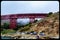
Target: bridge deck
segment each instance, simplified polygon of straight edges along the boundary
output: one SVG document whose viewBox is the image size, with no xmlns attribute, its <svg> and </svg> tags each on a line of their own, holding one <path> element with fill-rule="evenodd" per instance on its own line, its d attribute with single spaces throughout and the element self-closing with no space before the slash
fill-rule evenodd
<svg viewBox="0 0 60 40">
<path fill-rule="evenodd" d="M 47 16 L 47 14 L 14 14 L 10 15 L 3 15 L 2 14 L 1 19 L 5 19 L 16 18 L 45 18 L 43 17 Z"/>
</svg>

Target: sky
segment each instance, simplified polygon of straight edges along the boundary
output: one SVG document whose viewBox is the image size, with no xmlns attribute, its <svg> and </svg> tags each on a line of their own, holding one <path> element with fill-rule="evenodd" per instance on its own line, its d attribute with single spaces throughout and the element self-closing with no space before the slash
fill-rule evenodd
<svg viewBox="0 0 60 40">
<path fill-rule="evenodd" d="M 2 1 L 1 4 L 1 15 L 5 15 L 14 14 L 21 14 L 34 13 L 44 13 L 55 12 L 59 11 L 59 2 L 57 1 Z M 20 21 L 21 22 L 25 23 L 29 22 L 29 19 L 17 19 L 18 23 Z M 39 18 L 38 17 L 38 19 L 39 19 Z M 41 18 L 40 17 L 40 19 L 41 19 Z M 18 20 L 19 20 L 19 21 L 18 21 Z"/>
<path fill-rule="evenodd" d="M 19 14 L 24 13 L 22 14 L 27 13 L 46 13 L 59 11 L 59 2 L 57 1 L 2 1 L 1 4 L 1 15 L 5 15 L 14 14 Z"/>
</svg>

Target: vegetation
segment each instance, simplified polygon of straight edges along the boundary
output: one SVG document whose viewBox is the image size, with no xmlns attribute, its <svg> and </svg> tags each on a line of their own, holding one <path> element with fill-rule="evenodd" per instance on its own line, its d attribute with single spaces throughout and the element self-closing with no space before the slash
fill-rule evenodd
<svg viewBox="0 0 60 40">
<path fill-rule="evenodd" d="M 30 26 L 31 28 L 31 23 L 27 24 L 22 26 L 23 27 L 18 28 L 18 32 L 19 30 L 20 32 L 29 30 Z"/>
<path fill-rule="evenodd" d="M 24 25 L 24 27 L 20 28 L 20 31 L 26 31 L 30 29 L 31 25 L 31 23 Z M 33 22 L 36 23 L 38 21 L 36 20 Z M 33 30 L 33 32 L 34 32 L 34 31 Z"/>
<path fill-rule="evenodd" d="M 35 20 L 34 23 L 35 23 L 39 20 Z"/>
<path fill-rule="evenodd" d="M 12 33 L 14 33 L 17 31 L 10 29 L 6 29 L 0 32 L 3 34 Z"/>
<path fill-rule="evenodd" d="M 1 31 L 3 31 L 5 29 L 9 29 L 9 23 L 4 23 L 4 25 L 1 25 Z"/>
<path fill-rule="evenodd" d="M 29 27 L 26 27 L 20 30 L 21 31 L 25 31 L 29 30 Z"/>
<path fill-rule="evenodd" d="M 9 29 L 9 23 L 3 23 L 5 24 L 0 26 L 2 27 L 0 28 Z"/>
<path fill-rule="evenodd" d="M 28 24 L 24 25 L 17 25 L 17 27 L 13 30 L 17 30 L 16 31 L 20 29 L 22 30 L 20 31 L 27 30 L 30 25 L 31 27 L 31 23 Z M 28 26 L 28 27 L 27 28 L 27 26 Z"/>
<path fill-rule="evenodd" d="M 49 13 L 47 16 L 48 17 L 52 14 L 54 13 L 50 12 Z"/>
<path fill-rule="evenodd" d="M 58 28 L 59 28 L 59 14 L 57 13 L 52 14 L 50 11 L 49 16 L 43 19 L 42 19 L 42 21 L 40 20 L 40 22 L 37 23 L 33 26 L 30 27 L 29 32 L 31 30 L 35 31 L 35 32 L 41 32 L 44 31 L 45 34 L 49 35 L 49 36 L 56 36 L 60 34 L 58 32 L 60 32 L 58 31 L 59 30 Z M 37 25 L 35 26 L 35 25 Z M 50 35 L 51 34 L 51 35 Z"/>
<path fill-rule="evenodd" d="M 8 29 L 9 24 L 8 23 L 4 23 L 4 25 L 0 27 L 4 30 L 2 30 L 2 32 L 0 33 L 4 34 L 11 33 L 15 33 L 17 31 L 23 32 L 27 31 L 32 32 L 30 33 L 37 32 L 39 35 L 42 31 L 45 35 L 46 33 L 46 37 L 42 37 L 42 38 L 49 39 L 50 35 L 52 37 L 58 36 L 56 35 L 59 35 L 59 12 L 58 14 L 56 13 L 52 14 L 52 12 L 50 12 L 47 17 L 43 19 L 38 22 L 37 21 L 36 19 L 34 22 L 35 23 L 31 23 L 24 25 L 20 26 L 22 25 L 17 25 L 16 29 L 12 30 L 13 29 Z M 36 24 L 36 22 L 37 22 L 37 23 Z M 3 28 L 4 28 L 5 29 L 3 29 Z M 31 37 L 32 37 L 32 36 L 31 35 Z"/>
<path fill-rule="evenodd" d="M 32 34 L 34 31 L 31 31 Z"/>
</svg>

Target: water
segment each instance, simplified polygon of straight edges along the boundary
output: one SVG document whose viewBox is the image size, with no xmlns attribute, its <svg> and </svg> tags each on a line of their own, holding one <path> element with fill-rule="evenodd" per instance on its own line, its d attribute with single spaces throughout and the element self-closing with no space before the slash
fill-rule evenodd
<svg viewBox="0 0 60 40">
<path fill-rule="evenodd" d="M 1 39 L 13 39 L 11 37 L 5 36 L 1 36 Z"/>
<path fill-rule="evenodd" d="M 1 36 L 1 39 L 14 39 L 12 37 L 8 36 Z M 19 34 L 21 33 L 17 32 L 15 33 Z M 11 34 L 16 34 L 14 33 L 8 33 Z"/>
</svg>

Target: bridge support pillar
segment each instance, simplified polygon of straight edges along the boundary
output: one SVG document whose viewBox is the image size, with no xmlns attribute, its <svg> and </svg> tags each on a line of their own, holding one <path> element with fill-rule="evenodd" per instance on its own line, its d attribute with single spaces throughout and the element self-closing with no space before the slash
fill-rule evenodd
<svg viewBox="0 0 60 40">
<path fill-rule="evenodd" d="M 35 19 L 36 18 L 30 18 L 30 23 L 33 23 Z"/>
<path fill-rule="evenodd" d="M 9 28 L 12 29 L 16 28 L 16 24 L 17 24 L 16 20 L 18 19 L 15 18 L 11 18 L 10 20 L 10 24 Z"/>
</svg>

